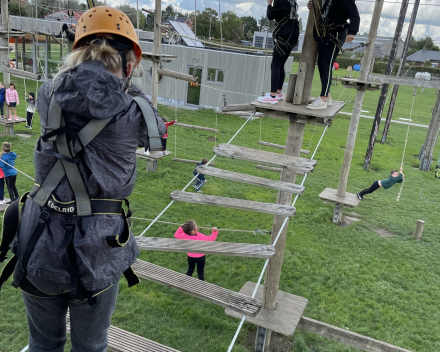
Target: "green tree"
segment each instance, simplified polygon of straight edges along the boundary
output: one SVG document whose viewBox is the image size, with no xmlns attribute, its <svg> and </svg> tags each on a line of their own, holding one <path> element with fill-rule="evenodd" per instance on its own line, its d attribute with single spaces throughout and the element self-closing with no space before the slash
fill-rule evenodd
<svg viewBox="0 0 440 352">
<path fill-rule="evenodd" d="M 253 33 L 259 29 L 257 21 L 254 17 L 250 16 L 244 16 L 240 18 L 243 24 L 243 33 L 246 40 L 252 40 Z"/>
<path fill-rule="evenodd" d="M 9 14 L 10 15 L 27 17 L 31 17 L 32 13 L 32 10 L 30 6 L 26 3 L 21 3 L 18 1 L 10 1 L 8 6 Z"/>
<path fill-rule="evenodd" d="M 218 12 L 213 9 L 208 7 L 202 12 L 197 14 L 197 35 L 198 37 L 202 36 L 206 38 L 210 37 L 220 37 L 219 33 Z M 192 20 L 194 24 L 194 16 Z"/>
<path fill-rule="evenodd" d="M 223 37 L 227 40 L 232 40 L 239 41 L 243 36 L 243 29 L 241 20 L 232 10 L 228 10 L 222 14 L 222 27 Z"/>
<path fill-rule="evenodd" d="M 435 44 L 430 36 L 424 36 L 426 37 L 419 39 L 421 40 L 416 40 L 413 36 L 411 39 L 410 44 L 410 48 L 408 52 L 408 56 L 411 55 L 416 52 L 423 49 L 431 51 L 440 51 L 440 47 L 436 46 Z"/>
<path fill-rule="evenodd" d="M 268 30 L 269 32 L 273 32 L 274 28 L 275 30 L 276 25 L 275 21 L 269 21 L 266 15 L 264 13 L 258 22 L 259 27 L 260 31 L 264 31 Z"/>
</svg>

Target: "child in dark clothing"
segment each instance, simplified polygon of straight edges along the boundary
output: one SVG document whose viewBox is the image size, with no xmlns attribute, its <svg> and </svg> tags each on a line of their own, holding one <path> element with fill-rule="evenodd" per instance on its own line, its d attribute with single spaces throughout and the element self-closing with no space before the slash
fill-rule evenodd
<svg viewBox="0 0 440 352">
<path fill-rule="evenodd" d="M 36 110 L 36 103 L 35 94 L 34 92 L 30 92 L 27 98 L 26 96 L 25 99 L 28 103 L 26 120 L 27 122 L 25 126 L 26 128 L 31 129 L 32 129 L 33 116 Z"/>
<path fill-rule="evenodd" d="M 314 36 L 315 40 L 318 44 L 318 66 L 322 87 L 320 95 L 315 101 L 306 107 L 310 109 L 324 109 L 331 105 L 330 89 L 332 81 L 332 69 L 336 58 L 344 43 L 352 42 L 359 30 L 360 18 L 358 10 L 354 0 L 309 0 L 307 7 L 310 9 L 315 8 L 315 17 Z"/>
<path fill-rule="evenodd" d="M 205 174 L 201 174 L 194 170 L 193 173 L 194 176 L 197 176 L 196 181 L 193 185 L 193 186 L 196 190 L 196 192 L 201 193 L 202 193 L 201 188 L 207 181 L 205 178 Z M 196 165 L 196 167 L 198 166 L 205 165 L 208 163 L 208 159 L 204 158 L 201 162 Z"/>
<path fill-rule="evenodd" d="M 392 170 L 390 175 L 388 179 L 375 181 L 369 188 L 365 189 L 357 194 L 357 196 L 360 200 L 364 200 L 363 196 L 366 194 L 369 194 L 375 191 L 381 187 L 385 188 L 383 189 L 388 189 L 392 187 L 395 183 L 400 183 L 402 182 L 404 178 L 404 174 L 402 172 L 404 167 L 400 167 L 400 171 L 394 170 Z"/>
<path fill-rule="evenodd" d="M 16 181 L 17 174 L 17 170 L 10 166 L 14 166 L 17 156 L 15 152 L 11 152 L 11 143 L 4 142 L 2 146 L 3 153 L 0 159 L 0 168 L 3 170 L 7 187 L 11 201 L 6 204 L 11 203 L 19 197 L 18 191 L 15 185 Z"/>
<path fill-rule="evenodd" d="M 4 109 L 5 93 L 6 93 L 5 88 L 0 81 L 0 107 L 1 113 L 0 118 L 4 119 L 5 118 L 4 113 Z"/>
</svg>

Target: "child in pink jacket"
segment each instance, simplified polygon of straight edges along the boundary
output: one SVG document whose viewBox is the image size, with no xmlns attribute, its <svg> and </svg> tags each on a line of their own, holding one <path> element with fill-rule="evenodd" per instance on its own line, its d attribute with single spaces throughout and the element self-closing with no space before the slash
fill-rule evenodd
<svg viewBox="0 0 440 352">
<path fill-rule="evenodd" d="M 12 112 L 12 108 L 14 109 L 15 115 L 15 120 L 18 120 L 16 108 L 17 105 L 19 105 L 19 99 L 18 94 L 15 88 L 16 88 L 14 83 L 10 83 L 9 87 L 6 91 L 5 98 L 6 96 L 6 101 L 9 107 L 9 121 L 12 121 L 12 116 L 13 118 Z"/>
<path fill-rule="evenodd" d="M 176 232 L 174 236 L 175 238 L 185 240 L 211 241 L 215 241 L 217 237 L 218 233 L 218 229 L 215 227 L 212 228 L 212 232 L 211 236 L 205 236 L 204 234 L 197 232 L 198 229 L 195 221 L 191 220 L 184 223 Z M 187 253 L 188 257 L 188 269 L 186 275 L 191 276 L 194 271 L 196 263 L 197 265 L 197 270 L 198 278 L 204 281 L 205 254 L 197 253 Z"/>
</svg>

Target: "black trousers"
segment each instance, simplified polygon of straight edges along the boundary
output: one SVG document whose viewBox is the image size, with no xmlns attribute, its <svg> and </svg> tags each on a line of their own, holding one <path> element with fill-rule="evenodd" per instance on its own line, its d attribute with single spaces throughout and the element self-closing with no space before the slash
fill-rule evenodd
<svg viewBox="0 0 440 352">
<path fill-rule="evenodd" d="M 332 81 L 332 71 L 333 65 L 338 55 L 339 51 L 339 47 L 332 40 L 326 44 L 318 43 L 318 67 L 322 86 L 321 95 L 326 98 L 329 94 Z M 337 33 L 337 37 L 341 42 L 341 46 L 345 42 L 346 34 L 346 30 L 344 29 Z"/>
<path fill-rule="evenodd" d="M 33 117 L 34 113 L 27 111 L 26 119 L 27 121 L 27 126 L 32 127 L 32 125 Z"/>
<path fill-rule="evenodd" d="M 17 175 L 13 175 L 15 176 L 11 176 L 5 177 L 5 179 L 9 194 L 11 201 L 13 201 L 19 197 L 18 191 L 15 185 Z"/>
<path fill-rule="evenodd" d="M 188 256 L 188 270 L 186 274 L 187 275 L 191 277 L 193 273 L 196 265 L 197 263 L 197 270 L 198 278 L 203 281 L 204 281 L 204 272 L 205 260 L 205 256 L 200 257 L 196 258 Z"/>
<path fill-rule="evenodd" d="M 2 116 L 4 115 L 4 102 L 0 102 L 1 117 Z"/>
<path fill-rule="evenodd" d="M 0 200 L 4 200 L 4 178 L 0 178 Z"/>
<path fill-rule="evenodd" d="M 166 151 L 167 139 L 168 138 L 161 138 L 162 148 L 163 151 Z"/>
<path fill-rule="evenodd" d="M 379 183 L 379 181 L 375 181 L 369 188 L 362 190 L 364 191 L 359 192 L 359 195 L 363 197 L 365 194 L 369 194 L 374 192 L 375 191 L 380 188 Z"/>
</svg>

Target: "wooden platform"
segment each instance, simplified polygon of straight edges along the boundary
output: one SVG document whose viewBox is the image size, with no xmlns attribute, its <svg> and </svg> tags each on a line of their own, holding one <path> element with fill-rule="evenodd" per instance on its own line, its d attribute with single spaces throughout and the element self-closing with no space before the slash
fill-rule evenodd
<svg viewBox="0 0 440 352">
<path fill-rule="evenodd" d="M 259 314 L 255 317 L 246 316 L 246 321 L 255 325 L 260 326 L 287 336 L 292 336 L 301 318 L 308 301 L 306 298 L 287 293 L 282 291 L 278 291 L 277 300 L 277 307 L 273 310 L 269 310 L 262 308 Z M 255 283 L 248 281 L 240 291 L 243 295 L 251 296 L 255 288 Z M 230 316 L 240 319 L 243 316 L 229 309 L 225 309 L 225 313 Z M 263 296 L 263 285 L 260 284 L 255 297 L 261 300 Z"/>
<path fill-rule="evenodd" d="M 218 255 L 235 256 L 255 258 L 262 258 L 267 259 L 272 258 L 275 253 L 275 249 L 273 245 L 241 243 L 225 242 L 214 241 L 216 242 L 206 241 L 183 240 L 172 238 L 142 237 L 136 237 L 137 244 L 141 250 L 165 251 L 170 252 L 184 252 L 211 254 Z"/>
<path fill-rule="evenodd" d="M 208 205 L 224 207 L 235 209 L 258 212 L 291 217 L 295 215 L 296 209 L 293 207 L 284 205 L 239 199 L 216 196 L 178 191 L 172 191 L 169 197 L 174 200 L 192 203 Z"/>
<path fill-rule="evenodd" d="M 291 183 L 284 182 L 240 173 L 206 166 L 197 166 L 196 169 L 197 172 L 208 175 L 233 181 L 245 183 L 263 187 L 270 188 L 278 190 L 292 193 L 297 194 L 301 194 L 305 191 L 305 187 Z"/>
<path fill-rule="evenodd" d="M 339 78 L 342 84 L 345 88 L 351 88 L 359 90 L 368 91 L 377 91 L 381 89 L 382 88 L 382 84 L 374 82 L 364 81 L 360 81 L 356 79 L 344 78 Z"/>
<path fill-rule="evenodd" d="M 179 352 L 178 350 L 171 348 L 148 339 L 127 331 L 121 329 L 114 326 L 110 326 L 108 333 L 108 348 L 116 352 Z M 66 324 L 67 332 L 70 333 L 70 317 L 68 313 Z"/>
<path fill-rule="evenodd" d="M 357 207 L 361 201 L 361 200 L 358 199 L 356 194 L 354 194 L 346 192 L 345 197 L 339 197 L 336 195 L 337 191 L 336 189 L 327 188 L 318 196 L 323 200 L 332 203 L 334 203 L 353 208 L 353 207 Z"/>
<path fill-rule="evenodd" d="M 280 172 L 283 170 L 280 168 L 273 167 L 262 165 L 256 165 L 257 170 L 258 169 L 272 171 L 276 172 Z M 307 173 L 301 172 L 297 172 L 297 175 L 303 176 Z"/>
<path fill-rule="evenodd" d="M 178 57 L 174 55 L 159 54 L 155 54 L 151 52 L 142 52 L 142 58 L 149 60 L 158 62 L 162 61 L 164 63 L 168 63 L 176 59 Z"/>
<path fill-rule="evenodd" d="M 178 290 L 210 302 L 230 309 L 239 313 L 251 316 L 256 316 L 261 308 L 261 300 L 252 298 L 241 293 L 235 292 L 178 272 L 159 266 L 138 259 L 132 266 L 133 269 L 140 278 L 146 279 Z"/>
<path fill-rule="evenodd" d="M 9 121 L 8 119 L 0 119 L 0 125 L 4 126 L 4 133 L 9 134 L 12 136 L 14 135 L 14 126 L 21 123 L 26 123 L 26 119 L 19 117 L 18 116 L 18 120 L 12 119 L 14 120 Z M 8 108 L 6 104 L 5 106 L 4 109 Z"/>
<path fill-rule="evenodd" d="M 149 172 L 153 172 L 157 170 L 157 160 L 172 154 L 173 153 L 169 151 L 165 151 L 165 155 L 160 151 L 150 151 L 150 154 L 148 155 L 145 154 L 145 148 L 141 148 L 136 151 L 136 155 L 141 158 L 147 160 L 146 167 L 146 171 Z"/>
<path fill-rule="evenodd" d="M 268 142 L 258 140 L 257 143 L 258 144 L 275 148 L 285 150 L 285 145 L 281 145 Z M 308 150 L 301 149 L 301 151 L 300 152 L 304 154 L 310 154 L 310 151 Z"/>
<path fill-rule="evenodd" d="M 296 105 L 282 100 L 275 104 L 260 103 L 257 99 L 250 104 L 255 107 L 257 112 L 262 112 L 264 116 L 287 120 L 290 120 L 290 116 L 294 116 L 298 118 L 298 123 L 313 124 L 311 125 L 325 126 L 330 120 L 334 118 L 339 111 L 345 106 L 345 102 L 333 101 L 331 106 L 326 109 L 318 110 L 307 109 L 306 105 Z"/>
<path fill-rule="evenodd" d="M 5 204 L 10 201 L 10 199 L 5 197 L 4 199 L 5 203 L 4 204 L 0 204 L 0 212 L 4 212 L 9 205 L 10 204 Z"/>
<path fill-rule="evenodd" d="M 245 160 L 246 161 L 261 163 L 274 166 L 283 167 L 294 170 L 308 173 L 312 172 L 316 164 L 316 160 L 311 160 L 309 159 L 291 156 L 249 148 L 227 144 L 221 144 L 214 148 L 214 154 L 221 156 L 229 157 L 233 159 Z"/>
</svg>

